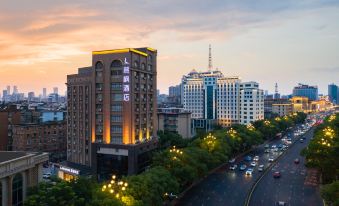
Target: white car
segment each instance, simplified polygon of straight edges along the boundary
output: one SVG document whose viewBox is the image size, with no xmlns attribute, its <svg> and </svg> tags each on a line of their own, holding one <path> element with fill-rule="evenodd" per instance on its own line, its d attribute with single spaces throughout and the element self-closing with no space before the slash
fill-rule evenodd
<svg viewBox="0 0 339 206">
<path fill-rule="evenodd" d="M 277 147 L 276 145 L 272 145 L 271 148 L 273 149 Z"/>
<path fill-rule="evenodd" d="M 255 161 L 259 161 L 259 156 L 256 156 L 252 159 Z"/>
<path fill-rule="evenodd" d="M 259 165 L 258 170 L 259 172 L 260 170 L 260 172 L 264 170 L 264 165 Z"/>
<path fill-rule="evenodd" d="M 51 177 L 51 173 L 46 173 L 44 174 L 43 175 L 44 180 L 45 179 L 49 179 Z"/>
<path fill-rule="evenodd" d="M 229 160 L 229 163 L 234 164 L 232 163 L 236 163 L 234 162 L 236 161 L 234 157 L 233 159 Z"/>
<path fill-rule="evenodd" d="M 258 164 L 257 163 L 253 161 L 253 163 L 252 161 L 250 165 L 253 167 L 254 167 Z"/>
<path fill-rule="evenodd" d="M 274 158 L 273 157 L 269 157 L 268 161 L 271 162 L 275 161 L 274 160 Z"/>
<path fill-rule="evenodd" d="M 231 170 L 235 170 L 237 167 L 237 165 L 232 165 L 232 167 L 231 165 L 229 169 Z"/>
<path fill-rule="evenodd" d="M 254 169 L 251 168 L 247 169 L 247 170 L 245 174 L 248 175 L 252 175 L 253 171 L 253 170 Z"/>
</svg>

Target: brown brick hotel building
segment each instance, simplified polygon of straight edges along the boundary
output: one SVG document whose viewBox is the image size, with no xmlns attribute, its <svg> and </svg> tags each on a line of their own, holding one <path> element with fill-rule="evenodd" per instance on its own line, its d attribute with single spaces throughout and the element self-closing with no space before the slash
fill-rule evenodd
<svg viewBox="0 0 339 206">
<path fill-rule="evenodd" d="M 92 52 L 92 67 L 79 69 L 78 74 L 72 75 L 68 75 L 67 79 L 68 95 L 67 144 L 67 155 L 69 161 L 88 166 L 97 174 L 99 179 L 108 177 L 112 174 L 132 174 L 137 173 L 145 169 L 149 162 L 150 158 L 150 151 L 156 147 L 156 133 L 157 129 L 156 112 L 156 97 L 157 51 L 151 48 L 128 48 L 124 49 L 97 51 Z"/>
</svg>

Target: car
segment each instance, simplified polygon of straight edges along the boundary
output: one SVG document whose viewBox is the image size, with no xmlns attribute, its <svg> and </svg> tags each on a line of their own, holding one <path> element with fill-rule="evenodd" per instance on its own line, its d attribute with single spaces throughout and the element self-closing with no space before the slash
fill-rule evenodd
<svg viewBox="0 0 339 206">
<path fill-rule="evenodd" d="M 253 159 L 253 161 L 259 161 L 259 156 L 255 156 Z"/>
<path fill-rule="evenodd" d="M 247 156 L 243 159 L 246 161 L 251 161 L 252 159 L 252 157 L 248 155 L 249 156 Z"/>
<path fill-rule="evenodd" d="M 299 164 L 300 162 L 300 161 L 297 157 L 294 161 L 295 164 Z"/>
<path fill-rule="evenodd" d="M 275 161 L 274 160 L 274 158 L 273 157 L 269 157 L 268 161 L 271 162 Z"/>
<path fill-rule="evenodd" d="M 253 170 L 254 169 L 251 168 L 247 169 L 245 174 L 248 175 L 252 175 L 253 171 Z"/>
<path fill-rule="evenodd" d="M 276 178 L 280 178 L 281 177 L 281 173 L 278 171 L 277 171 L 273 173 L 273 177 Z"/>
<path fill-rule="evenodd" d="M 173 200 L 178 198 L 178 196 L 172 193 L 168 194 L 169 193 L 165 193 L 165 196 L 168 197 L 169 200 Z"/>
<path fill-rule="evenodd" d="M 270 147 L 269 144 L 267 144 L 264 146 L 266 150 L 268 148 Z"/>
<path fill-rule="evenodd" d="M 241 171 L 243 171 L 248 167 L 244 164 L 242 164 L 239 169 Z"/>
<path fill-rule="evenodd" d="M 260 170 L 260 172 L 264 170 L 264 165 L 259 165 L 258 170 L 259 172 Z"/>
<path fill-rule="evenodd" d="M 236 163 L 235 165 L 232 165 L 228 168 L 231 170 L 235 170 L 237 167 Z"/>
<path fill-rule="evenodd" d="M 302 139 L 300 139 L 300 143 L 303 143 L 305 141 Z"/>
<path fill-rule="evenodd" d="M 45 179 L 49 179 L 51 177 L 51 173 L 46 173 L 44 174 L 43 175 L 44 180 Z"/>
<path fill-rule="evenodd" d="M 277 147 L 277 146 L 275 144 L 270 147 L 273 149 Z"/>
<path fill-rule="evenodd" d="M 283 146 L 283 144 L 279 144 L 278 147 L 278 148 L 282 148 Z"/>
<path fill-rule="evenodd" d="M 233 159 L 229 160 L 229 163 L 233 164 L 234 162 L 235 164 L 236 159 L 235 158 L 231 158 Z"/>
<path fill-rule="evenodd" d="M 277 201 L 275 205 L 278 206 L 287 206 L 288 204 L 286 202 L 282 201 L 278 201 L 278 203 Z"/>
<path fill-rule="evenodd" d="M 254 167 L 258 164 L 254 161 L 253 162 L 252 161 L 250 165 L 253 167 Z"/>
<path fill-rule="evenodd" d="M 271 148 L 272 152 L 278 152 L 280 150 L 277 148 L 273 148 L 272 150 Z"/>
<path fill-rule="evenodd" d="M 270 152 L 270 149 L 264 149 L 266 150 L 263 152 L 268 153 Z"/>
</svg>

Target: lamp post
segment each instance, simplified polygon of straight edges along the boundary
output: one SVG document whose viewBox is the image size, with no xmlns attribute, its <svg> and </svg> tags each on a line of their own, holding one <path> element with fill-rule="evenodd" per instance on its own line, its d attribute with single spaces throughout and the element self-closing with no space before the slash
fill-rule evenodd
<svg viewBox="0 0 339 206">
<path fill-rule="evenodd" d="M 216 141 L 216 137 L 214 136 L 210 133 L 209 134 L 209 135 L 203 139 L 205 143 L 207 146 L 209 152 L 210 152 L 214 149 Z"/>
<path fill-rule="evenodd" d="M 235 138 L 235 137 L 237 133 L 237 131 L 232 128 L 229 128 L 231 129 L 226 132 L 233 138 Z"/>
<path fill-rule="evenodd" d="M 268 126 L 272 123 L 268 120 L 265 120 L 264 123 L 267 127 Z"/>
<path fill-rule="evenodd" d="M 128 182 L 118 181 L 115 175 L 113 175 L 111 180 L 108 184 L 104 184 L 102 187 L 102 192 L 105 192 L 110 194 L 114 196 L 115 198 L 120 199 L 123 195 L 124 192 L 128 186 Z"/>
<path fill-rule="evenodd" d="M 247 129 L 251 131 L 255 130 L 255 127 L 250 123 L 246 126 L 247 128 Z"/>
<path fill-rule="evenodd" d="M 183 153 L 183 151 L 179 149 L 176 148 L 176 146 L 173 146 L 170 150 L 170 154 L 172 154 L 172 160 L 179 160 L 179 155 L 180 157 Z"/>
</svg>

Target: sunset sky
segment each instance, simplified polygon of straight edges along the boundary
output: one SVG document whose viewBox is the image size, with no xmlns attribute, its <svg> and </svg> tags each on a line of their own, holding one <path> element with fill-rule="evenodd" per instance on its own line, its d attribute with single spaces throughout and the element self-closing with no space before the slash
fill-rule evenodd
<svg viewBox="0 0 339 206">
<path fill-rule="evenodd" d="M 298 82 L 319 86 L 320 93 L 327 94 L 327 85 L 333 82 L 339 85 L 339 0 L 322 1 L 308 0 L 248 0 L 234 1 L 222 0 L 218 1 L 210 0 L 101 0 L 0 0 L 0 90 L 4 89 L 6 85 L 17 85 L 21 92 L 35 91 L 39 95 L 43 87 L 47 87 L 49 92 L 57 85 L 62 94 L 65 90 L 66 75 L 75 73 L 78 67 L 91 65 L 91 51 L 108 49 L 149 46 L 158 50 L 158 88 L 166 94 L 168 86 L 178 84 L 182 76 L 193 69 L 200 71 L 205 70 L 208 64 L 208 45 L 212 44 L 213 66 L 218 68 L 227 76 L 240 76 L 244 81 L 251 80 L 259 82 L 262 89 L 273 92 L 275 82 L 279 83 L 279 91 L 284 94 L 289 94 Z"/>
</svg>

